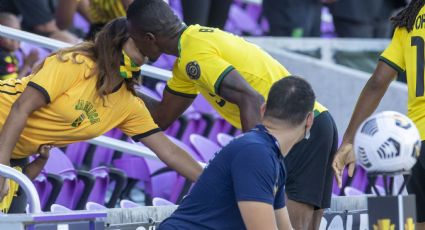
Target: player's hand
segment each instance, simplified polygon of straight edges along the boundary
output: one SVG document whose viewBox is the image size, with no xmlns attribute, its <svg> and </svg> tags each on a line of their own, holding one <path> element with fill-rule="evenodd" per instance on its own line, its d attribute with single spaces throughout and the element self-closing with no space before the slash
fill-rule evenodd
<svg viewBox="0 0 425 230">
<path fill-rule="evenodd" d="M 39 149 L 39 151 L 38 151 L 40 156 L 38 157 L 41 157 L 45 159 L 48 159 L 49 157 L 50 152 L 51 148 L 55 147 L 52 145 L 41 145 Z"/>
<path fill-rule="evenodd" d="M 356 160 L 355 155 L 353 149 L 353 145 L 350 143 L 343 143 L 338 150 L 334 158 L 332 165 L 338 185 L 339 188 L 343 187 L 342 186 L 342 177 L 345 166 L 348 165 L 348 175 L 352 178 L 355 167 Z"/>
<path fill-rule="evenodd" d="M 9 190 L 9 184 L 8 179 L 4 178 L 5 177 L 0 177 L 0 202 L 2 202 L 5 196 L 8 194 Z"/>
</svg>

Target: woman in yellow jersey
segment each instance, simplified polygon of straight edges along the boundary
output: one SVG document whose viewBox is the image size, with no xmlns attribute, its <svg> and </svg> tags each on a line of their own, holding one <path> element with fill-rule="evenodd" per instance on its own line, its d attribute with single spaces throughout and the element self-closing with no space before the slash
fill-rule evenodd
<svg viewBox="0 0 425 230">
<path fill-rule="evenodd" d="M 151 149 L 168 165 L 192 181 L 196 180 L 202 170 L 201 166 L 189 155 L 170 141 L 161 131 L 151 117 L 142 100 L 135 96 L 134 79 L 140 75 L 140 66 L 143 62 L 144 58 L 129 37 L 126 30 L 126 19 L 119 18 L 106 25 L 99 33 L 94 42 L 85 42 L 72 47 L 59 50 L 48 57 L 27 77 L 20 80 L 11 79 L 6 81 L 0 81 L 0 98 L 1 102 L 0 117 L 0 124 L 2 128 L 0 135 L 0 164 L 10 164 L 10 159 L 20 159 L 25 158 L 36 152 L 41 145 L 64 146 L 71 143 L 87 140 L 99 136 L 111 129 L 117 127 L 134 140 L 142 142 Z M 0 178 L 0 188 L 5 187 L 4 179 Z"/>
<path fill-rule="evenodd" d="M 391 42 L 384 52 L 380 55 L 380 60 L 373 74 L 365 86 L 359 98 L 348 127 L 343 138 L 343 143 L 338 151 L 333 163 L 333 167 L 340 187 L 342 172 L 347 164 L 349 168 L 349 175 L 352 176 L 355 164 L 355 157 L 352 145 L 355 132 L 363 121 L 374 112 L 390 83 L 394 80 L 398 73 L 406 73 L 408 88 L 408 116 L 414 121 L 420 132 L 422 141 L 422 147 L 420 156 L 418 161 L 412 170 L 412 177 L 407 185 L 408 192 L 416 194 L 416 200 L 418 224 L 418 229 L 425 229 L 425 118 L 424 70 L 425 18 L 425 0 L 412 0 L 408 6 L 392 19 L 396 28 Z"/>
</svg>

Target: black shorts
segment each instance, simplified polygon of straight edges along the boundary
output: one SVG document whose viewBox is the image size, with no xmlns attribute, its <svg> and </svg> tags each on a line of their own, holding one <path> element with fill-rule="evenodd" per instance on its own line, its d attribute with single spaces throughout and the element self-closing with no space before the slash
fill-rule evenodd
<svg viewBox="0 0 425 230">
<path fill-rule="evenodd" d="M 406 188 L 407 188 L 408 192 L 416 195 L 417 220 L 417 222 L 425 222 L 425 141 L 422 141 L 421 154 L 420 152 L 419 158 L 417 162 L 412 169 L 412 172 L 411 177 L 407 184 Z"/>
<path fill-rule="evenodd" d="M 338 146 L 338 135 L 336 125 L 330 113 L 326 111 L 315 117 L 313 125 L 310 132 L 310 138 L 307 140 L 303 140 L 295 145 L 285 158 L 285 164 L 287 171 L 286 191 L 287 197 L 291 200 L 312 205 L 316 209 L 330 208 L 333 178 L 332 162 Z"/>
</svg>

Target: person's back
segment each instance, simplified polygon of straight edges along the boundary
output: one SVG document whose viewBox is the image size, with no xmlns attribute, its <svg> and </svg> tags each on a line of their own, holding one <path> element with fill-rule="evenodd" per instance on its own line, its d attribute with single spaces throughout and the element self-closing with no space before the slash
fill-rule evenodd
<svg viewBox="0 0 425 230">
<path fill-rule="evenodd" d="M 246 41 L 240 37 L 218 29 L 194 25 L 186 28 L 181 35 L 179 42 L 179 57 L 176 61 L 173 71 L 173 78 L 167 82 L 167 87 L 174 91 L 195 95 L 201 93 L 220 114 L 229 122 L 236 127 L 241 128 L 239 107 L 237 105 L 224 100 L 219 94 L 220 85 L 223 79 L 230 71 L 235 70 L 246 80 L 246 82 L 267 100 L 267 95 L 272 84 L 282 78 L 290 75 L 284 66 L 255 44 Z M 315 107 L 320 112 L 326 110 L 324 107 L 317 103 Z"/>
<path fill-rule="evenodd" d="M 292 229 L 286 205 L 285 185 L 287 176 L 284 159 L 293 146 L 301 141 L 309 130 L 313 122 L 313 108 L 315 96 L 311 88 L 305 80 L 292 76 L 281 79 L 272 85 L 267 102 L 262 107 L 262 123 L 243 135 L 238 137 L 220 150 L 206 167 L 191 191 L 183 200 L 175 212 L 158 226 L 160 230 L 177 229 L 278 229 L 284 230 Z"/>
<path fill-rule="evenodd" d="M 277 209 L 282 207 L 285 177 L 285 173 L 282 154 L 280 155 L 278 146 L 274 142 L 273 138 L 265 132 L 262 132 L 263 126 L 253 130 L 234 140 L 217 153 L 214 159 L 212 159 L 191 191 L 182 201 L 177 211 L 161 225 L 159 229 L 245 229 L 244 224 L 237 203 L 240 200 L 256 200 L 271 203 Z M 257 181 L 250 172 L 244 170 L 245 167 L 259 169 L 274 175 L 278 178 L 274 188 L 276 197 L 273 201 L 266 197 L 262 197 L 261 191 L 263 184 L 256 184 Z M 259 197 L 249 196 L 256 193 L 260 194 Z M 247 185 L 252 185 L 251 188 L 243 187 Z"/>
</svg>

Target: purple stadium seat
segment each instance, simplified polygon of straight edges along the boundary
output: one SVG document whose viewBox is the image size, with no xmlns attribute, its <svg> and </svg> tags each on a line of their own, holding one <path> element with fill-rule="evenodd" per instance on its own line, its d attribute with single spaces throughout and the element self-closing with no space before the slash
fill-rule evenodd
<svg viewBox="0 0 425 230">
<path fill-rule="evenodd" d="M 154 91 L 142 85 L 140 85 L 135 88 L 136 90 L 137 91 L 142 93 L 150 97 L 151 97 L 156 100 L 160 101 L 161 99 L 158 94 Z"/>
<path fill-rule="evenodd" d="M 72 210 L 67 207 L 64 206 L 59 204 L 52 204 L 51 208 L 50 206 L 50 211 L 53 212 L 57 213 L 60 212 L 71 212 Z"/>
<path fill-rule="evenodd" d="M 87 202 L 85 208 L 86 210 L 91 211 L 107 210 L 107 207 L 104 206 L 100 204 L 93 202 Z"/>
<path fill-rule="evenodd" d="M 93 202 L 100 204 L 104 204 L 109 183 L 109 171 L 107 167 L 101 166 L 90 170 L 90 172 L 95 178 L 95 182 L 92 190 L 89 196 L 88 201 Z"/>
<path fill-rule="evenodd" d="M 105 202 L 105 198 L 109 181 L 109 169 L 105 167 L 98 167 L 93 169 L 88 172 L 80 170 L 75 170 L 71 162 L 63 152 L 59 149 L 53 148 L 45 168 L 46 172 L 55 173 L 61 176 L 64 182 L 59 195 L 55 203 L 62 205 L 71 209 L 83 209 L 88 200 L 103 204 Z M 118 191 L 122 191 L 120 187 Z"/>
<path fill-rule="evenodd" d="M 185 179 L 174 171 L 170 169 L 161 161 L 148 159 L 127 154 L 123 154 L 122 158 L 114 160 L 114 166 L 126 172 L 130 179 L 134 180 L 133 186 L 139 181 L 141 180 L 146 197 L 145 200 L 148 205 L 151 201 L 151 197 L 160 197 L 168 199 L 174 202 L 181 198 L 182 191 L 187 192 L 185 188 L 186 183 Z M 193 149 L 182 142 L 173 137 L 167 136 L 170 140 L 193 156 L 198 161 L 200 158 Z M 143 146 L 140 142 L 135 144 Z M 130 142 L 135 143 L 135 142 L 130 139 Z"/>
<path fill-rule="evenodd" d="M 35 186 L 38 193 L 40 199 L 40 203 L 43 210 L 47 210 L 56 200 L 61 190 L 63 184 L 63 180 L 60 176 L 42 171 L 33 181 L 33 183 Z"/>
<path fill-rule="evenodd" d="M 162 206 L 175 205 L 174 203 L 168 200 L 158 197 L 154 197 L 152 202 L 153 204 L 153 206 Z"/>
<path fill-rule="evenodd" d="M 107 165 L 111 165 L 114 152 L 116 151 L 112 149 L 100 146 L 96 146 L 94 152 L 88 156 L 86 156 L 91 158 L 88 163 L 90 164 L 90 168 L 94 168 L 100 166 Z M 112 129 L 103 135 L 117 139 L 121 139 L 122 138 L 124 134 L 118 129 Z"/>
<path fill-rule="evenodd" d="M 123 199 L 123 200 L 120 201 L 120 208 L 133 208 L 140 207 L 142 206 L 132 201 Z"/>
<path fill-rule="evenodd" d="M 350 186 L 346 186 L 344 189 L 344 194 L 345 192 L 346 196 L 355 196 L 364 195 L 364 192 L 363 192 L 356 188 Z"/>
<path fill-rule="evenodd" d="M 218 133 L 217 136 L 217 140 L 218 144 L 222 147 L 226 146 L 228 143 L 234 139 L 234 137 L 228 134 L 224 133 Z"/>
<path fill-rule="evenodd" d="M 263 32 L 261 28 L 253 17 L 248 14 L 250 13 L 244 10 L 239 6 L 235 4 L 232 4 L 230 8 L 229 17 L 225 27 L 226 30 L 239 35 L 247 33 L 251 35 L 261 35 Z"/>
<path fill-rule="evenodd" d="M 75 143 L 68 145 L 65 152 L 68 157 L 73 163 L 75 167 L 81 167 L 83 164 L 84 159 L 87 151 L 90 145 L 89 143 L 85 142 L 77 142 L 79 143 Z"/>
<path fill-rule="evenodd" d="M 200 156 L 203 162 L 207 162 L 213 157 L 216 152 L 220 150 L 220 146 L 219 146 L 214 142 L 202 136 L 196 134 L 192 134 L 191 136 L 190 134 L 190 141 L 193 147 L 197 152 Z"/>
<path fill-rule="evenodd" d="M 44 170 L 49 173 L 53 173 L 61 176 L 63 180 L 63 185 L 59 195 L 55 203 L 66 207 L 72 209 L 74 208 L 74 204 L 76 199 L 75 195 L 74 195 L 77 189 L 78 180 L 77 176 L 77 172 L 69 159 L 64 155 L 60 149 L 54 148 L 51 151 L 49 159 L 46 164 Z"/>
</svg>

